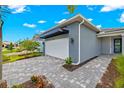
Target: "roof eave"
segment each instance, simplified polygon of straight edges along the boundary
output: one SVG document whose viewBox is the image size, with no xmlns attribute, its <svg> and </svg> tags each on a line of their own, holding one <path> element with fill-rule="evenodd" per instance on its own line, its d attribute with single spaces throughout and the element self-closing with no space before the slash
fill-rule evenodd
<svg viewBox="0 0 124 93">
<path fill-rule="evenodd" d="M 82 22 L 80 21 L 84 20 L 85 24 L 89 26 L 89 27 L 97 32 L 100 32 L 102 30 L 98 28 L 85 18 L 80 14 L 79 14 L 75 16 L 57 25 L 47 30 L 43 33 L 42 34 L 46 33 L 58 27 L 60 27 L 65 26 L 77 21 Z"/>
</svg>

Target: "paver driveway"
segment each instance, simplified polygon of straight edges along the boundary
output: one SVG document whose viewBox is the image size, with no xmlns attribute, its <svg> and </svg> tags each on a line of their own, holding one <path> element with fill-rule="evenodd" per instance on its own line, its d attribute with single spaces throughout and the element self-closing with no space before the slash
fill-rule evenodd
<svg viewBox="0 0 124 93">
<path fill-rule="evenodd" d="M 90 61 L 81 67 L 72 72 L 67 71 L 66 69 L 62 67 L 62 65 L 64 62 L 63 60 L 57 59 L 52 57 L 46 56 L 37 57 L 23 60 L 17 61 L 13 63 L 4 64 L 3 67 L 3 79 L 7 80 L 10 87 L 11 86 L 14 84 L 19 84 L 17 83 L 23 82 L 30 79 L 30 77 L 34 74 L 42 74 L 46 75 L 51 82 L 57 87 L 65 88 L 65 87 L 69 88 L 73 87 L 74 88 L 87 87 L 91 88 L 96 86 L 97 82 L 98 82 L 105 71 L 108 65 L 109 64 L 112 57 L 113 56 L 107 55 L 102 55 Z"/>
</svg>

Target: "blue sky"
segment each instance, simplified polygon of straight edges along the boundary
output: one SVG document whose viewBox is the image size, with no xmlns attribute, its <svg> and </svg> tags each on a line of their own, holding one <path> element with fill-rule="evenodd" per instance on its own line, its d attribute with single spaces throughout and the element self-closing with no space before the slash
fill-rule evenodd
<svg viewBox="0 0 124 93">
<path fill-rule="evenodd" d="M 7 7 L 11 10 L 12 14 L 8 14 L 6 17 L 5 22 L 3 29 L 3 41 L 8 41 L 15 42 L 19 40 L 22 40 L 27 38 L 31 39 L 32 38 L 34 34 L 40 33 L 61 22 L 77 14 L 77 13 L 81 13 L 81 14 L 95 25 L 98 27 L 103 28 L 111 28 L 120 27 L 124 27 L 124 6 L 103 6 L 98 6 L 100 5 L 94 6 L 88 6 L 86 5 L 78 6 L 75 11 L 74 14 L 69 14 L 67 9 L 66 6 L 59 5 L 57 6 L 52 5 L 44 6 L 46 5 L 38 6 L 28 6 L 22 5 L 24 6 L 9 6 Z"/>
</svg>

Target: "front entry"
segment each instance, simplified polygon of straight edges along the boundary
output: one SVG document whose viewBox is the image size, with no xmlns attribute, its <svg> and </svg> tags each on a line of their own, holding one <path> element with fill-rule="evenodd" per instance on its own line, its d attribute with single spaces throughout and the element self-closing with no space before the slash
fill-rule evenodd
<svg viewBox="0 0 124 93">
<path fill-rule="evenodd" d="M 117 38 L 115 39 L 114 40 L 114 53 L 121 53 L 122 51 L 122 39 L 121 38 Z"/>
</svg>

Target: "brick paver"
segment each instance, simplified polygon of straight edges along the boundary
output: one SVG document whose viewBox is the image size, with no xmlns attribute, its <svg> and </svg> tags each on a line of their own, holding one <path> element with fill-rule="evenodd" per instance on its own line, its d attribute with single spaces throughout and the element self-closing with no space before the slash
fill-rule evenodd
<svg viewBox="0 0 124 93">
<path fill-rule="evenodd" d="M 18 61 L 17 61 L 13 63 L 4 64 L 3 67 L 3 79 L 8 81 L 9 86 L 12 86 L 14 84 L 22 83 L 23 82 L 30 79 L 30 77 L 34 74 L 43 74 L 56 86 L 54 87 L 67 88 L 84 88 L 86 87 L 91 88 L 96 86 L 97 82 L 98 82 L 105 71 L 112 58 L 112 56 L 110 55 L 102 55 L 92 60 L 85 64 L 81 67 L 77 69 L 72 72 L 69 71 L 62 67 L 62 66 L 64 63 L 64 61 L 59 59 L 53 58 L 55 57 L 44 56 L 27 59 L 22 60 Z"/>
</svg>

